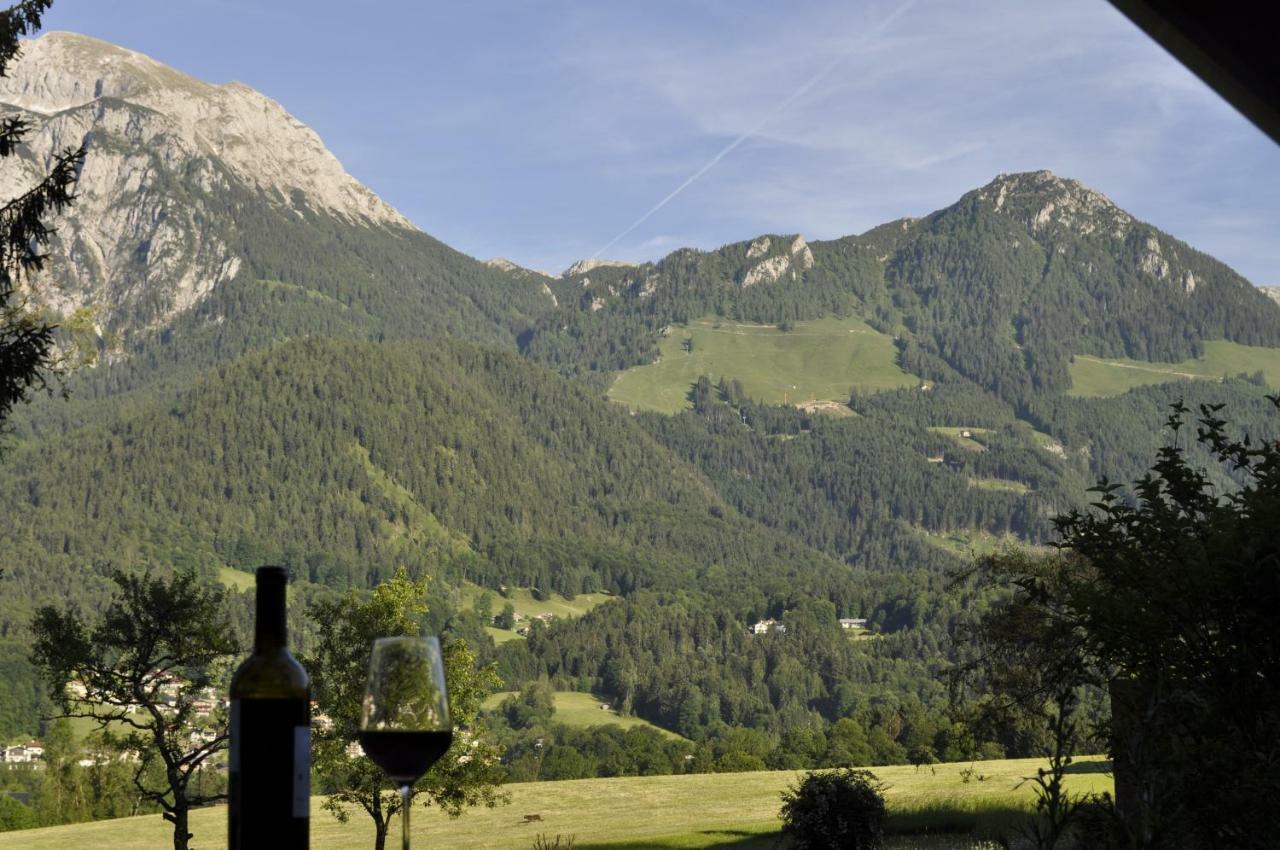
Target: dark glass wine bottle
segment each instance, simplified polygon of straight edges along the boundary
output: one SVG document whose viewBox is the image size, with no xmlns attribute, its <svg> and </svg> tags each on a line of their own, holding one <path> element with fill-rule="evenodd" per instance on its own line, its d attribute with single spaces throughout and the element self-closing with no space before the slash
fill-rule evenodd
<svg viewBox="0 0 1280 850">
<path fill-rule="evenodd" d="M 287 569 L 281 567 L 259 567 L 257 574 L 254 653 L 236 670 L 230 688 L 231 718 L 229 787 L 229 850 L 307 848 L 309 838 L 310 734 L 309 679 L 303 667 L 288 651 L 286 620 Z"/>
</svg>

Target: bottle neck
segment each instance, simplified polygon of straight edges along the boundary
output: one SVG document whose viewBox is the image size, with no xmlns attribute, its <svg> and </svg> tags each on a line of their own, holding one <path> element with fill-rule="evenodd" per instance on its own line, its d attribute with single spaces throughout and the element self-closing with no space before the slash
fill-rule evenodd
<svg viewBox="0 0 1280 850">
<path fill-rule="evenodd" d="M 256 592 L 254 653 L 268 652 L 287 648 L 286 581 L 282 575 L 266 575 L 259 573 Z"/>
</svg>

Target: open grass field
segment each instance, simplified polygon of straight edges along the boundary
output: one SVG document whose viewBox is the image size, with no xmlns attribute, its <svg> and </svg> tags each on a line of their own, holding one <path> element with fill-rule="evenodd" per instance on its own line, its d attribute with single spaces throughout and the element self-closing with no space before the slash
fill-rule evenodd
<svg viewBox="0 0 1280 850">
<path fill-rule="evenodd" d="M 474 810 L 453 821 L 433 809 L 414 811 L 413 845 L 427 850 L 529 850 L 538 834 L 576 836 L 577 848 L 719 848 L 740 850 L 775 847 L 781 794 L 799 775 L 789 771 L 664 777 L 639 777 L 509 785 L 510 803 L 493 810 Z M 915 848 L 974 848 L 979 837 L 1018 821 L 1032 804 L 1032 790 L 1017 785 L 1037 768 L 1037 760 L 974 762 L 974 777 L 965 783 L 961 773 L 969 764 L 946 764 L 918 770 L 908 765 L 873 769 L 886 784 L 892 850 Z M 171 846 L 171 829 L 157 814 L 143 817 L 6 833 L 2 845 L 9 850 L 59 850 L 70 847 L 157 850 Z M 349 824 L 341 824 L 312 801 L 311 847 L 321 850 L 368 850 L 373 844 L 372 824 L 362 812 L 352 812 Z M 194 812 L 191 823 L 195 846 L 208 850 L 225 847 L 225 808 L 217 807 Z M 1081 761 L 1069 780 L 1071 790 L 1101 792 L 1112 787 L 1103 762 Z M 541 823 L 525 824 L 525 814 L 540 814 Z"/>
<path fill-rule="evenodd" d="M 1118 395 L 1137 386 L 1195 379 L 1219 379 L 1226 375 L 1262 371 L 1268 384 L 1274 388 L 1280 388 L 1280 348 L 1254 347 L 1219 340 L 1205 342 L 1205 357 L 1176 363 L 1159 363 L 1121 359 L 1103 359 L 1085 355 L 1076 355 L 1070 369 L 1073 387 L 1068 394 L 1078 396 L 1107 396 Z"/>
<path fill-rule="evenodd" d="M 660 356 L 656 363 L 631 368 L 619 375 L 609 392 L 609 398 L 633 408 L 674 414 L 690 406 L 688 395 L 696 380 L 705 373 L 715 382 L 722 377 L 741 381 L 749 397 L 771 404 L 833 401 L 846 402 L 852 388 L 872 391 L 915 385 L 919 380 L 897 367 L 896 352 L 892 338 L 875 330 L 859 319 L 824 319 L 798 323 L 786 333 L 771 325 L 742 324 L 708 317 L 685 326 L 675 326 L 659 344 Z M 686 339 L 692 340 L 693 351 L 684 350 Z"/>
<path fill-rule="evenodd" d="M 576 727 L 586 727 L 606 725 L 617 725 L 627 729 L 635 727 L 651 727 L 669 738 L 682 738 L 678 734 L 633 716 L 620 716 L 614 711 L 601 708 L 602 700 L 592 694 L 573 691 L 555 691 L 553 722 Z M 495 692 L 484 701 L 484 708 L 494 709 L 504 700 L 516 692 Z"/>
</svg>

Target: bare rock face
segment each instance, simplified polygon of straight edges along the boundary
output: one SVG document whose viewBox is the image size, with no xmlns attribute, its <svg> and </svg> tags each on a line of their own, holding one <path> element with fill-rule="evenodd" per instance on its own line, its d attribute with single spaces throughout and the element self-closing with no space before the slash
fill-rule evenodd
<svg viewBox="0 0 1280 850">
<path fill-rule="evenodd" d="M 810 248 L 802 236 L 797 236 L 791 245 L 789 250 L 793 260 L 800 269 L 804 270 L 811 269 L 814 264 L 814 257 Z"/>
<path fill-rule="evenodd" d="M 790 279 L 797 280 L 800 273 L 811 269 L 815 263 L 812 251 L 802 236 L 797 235 L 789 242 L 779 239 L 776 244 L 769 236 L 762 236 L 751 243 L 746 256 L 750 260 L 757 260 L 742 278 L 741 284 L 745 288 L 761 283 L 771 283 L 776 282 L 789 275 Z"/>
<path fill-rule="evenodd" d="M 771 245 L 771 239 L 766 236 L 753 241 L 749 248 L 747 254 L 747 259 L 754 259 L 768 255 Z"/>
<path fill-rule="evenodd" d="M 1107 233 L 1119 239 L 1124 238 L 1135 221 L 1104 195 L 1075 180 L 1058 177 L 1048 170 L 1016 174 L 1002 174 L 977 192 L 979 199 L 989 201 L 996 211 L 1020 220 L 1033 235 L 1056 225 L 1083 235 Z"/>
<path fill-rule="evenodd" d="M 101 331 L 123 336 L 167 322 L 237 273 L 243 260 L 210 223 L 219 217 L 218 199 L 232 192 L 249 193 L 301 214 L 302 207 L 363 226 L 413 227 L 405 218 L 345 172 L 313 132 L 270 99 L 243 84 L 209 85 L 136 52 L 76 34 L 54 32 L 24 43 L 20 57 L 0 83 L 0 113 L 19 114 L 33 125 L 19 156 L 8 159 L 0 173 L 0 191 L 11 198 L 40 180 L 55 153 L 86 141 L 89 149 L 73 208 L 57 222 L 56 260 L 37 283 L 38 297 L 62 315 L 85 311 Z"/>
<path fill-rule="evenodd" d="M 628 262 L 604 259 L 588 258 L 576 262 L 563 272 L 561 277 L 567 278 L 586 273 L 598 268 L 607 267 L 619 267 L 623 268 L 634 267 L 635 264 Z"/>
<path fill-rule="evenodd" d="M 774 256 L 761 261 L 751 268 L 743 279 L 742 284 L 744 288 L 761 283 L 772 283 L 780 279 L 787 273 L 792 271 L 790 258 L 786 256 Z"/>
<path fill-rule="evenodd" d="M 1280 304 L 1280 287 L 1260 287 L 1261 291 L 1278 304 Z"/>
</svg>

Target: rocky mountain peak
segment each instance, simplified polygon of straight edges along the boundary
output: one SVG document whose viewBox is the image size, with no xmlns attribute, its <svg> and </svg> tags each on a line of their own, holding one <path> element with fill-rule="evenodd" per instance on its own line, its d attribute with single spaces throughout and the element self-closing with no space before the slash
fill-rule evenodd
<svg viewBox="0 0 1280 850">
<path fill-rule="evenodd" d="M 412 227 L 405 218 L 345 172 L 317 135 L 270 98 L 241 83 L 210 84 L 180 72 L 135 51 L 74 33 L 52 32 L 23 43 L 21 54 L 0 83 L 0 101 L 50 121 L 69 112 L 84 111 L 111 101 L 121 101 L 156 112 L 197 152 L 216 157 L 247 185 L 275 193 L 287 203 L 301 190 L 309 206 L 358 222 Z"/>
<path fill-rule="evenodd" d="M 587 258 L 573 264 L 560 275 L 563 279 L 586 273 L 598 268 L 607 267 L 633 267 L 637 264 L 623 261 L 593 258 Z"/>
<path fill-rule="evenodd" d="M 309 211 L 357 227 L 413 228 L 403 216 L 348 174 L 314 132 L 273 100 L 241 83 L 211 84 L 182 73 L 140 53 L 82 35 L 54 32 L 23 42 L 20 55 L 0 81 L 0 114 L 22 114 L 32 126 L 21 147 L 0 169 L 0 197 L 13 197 L 40 181 L 53 154 L 88 140 L 88 154 L 76 188 L 78 200 L 57 222 L 53 262 L 35 283 L 36 298 L 64 317 L 78 312 L 78 324 L 91 323 L 111 348 L 127 343 L 135 332 L 162 327 L 238 274 L 247 258 L 235 247 L 235 217 L 227 210 L 237 204 L 262 204 L 294 219 Z"/>
<path fill-rule="evenodd" d="M 505 258 L 495 256 L 485 261 L 485 265 L 500 271 L 511 272 L 528 271 L 525 268 Z"/>
<path fill-rule="evenodd" d="M 1123 239 L 1134 220 L 1103 194 L 1073 179 L 1059 177 L 1048 170 L 1000 175 L 976 192 L 977 199 L 990 203 L 997 212 L 1011 216 L 1025 225 L 1032 235 L 1058 226 L 1083 235 L 1104 232 Z"/>
</svg>

